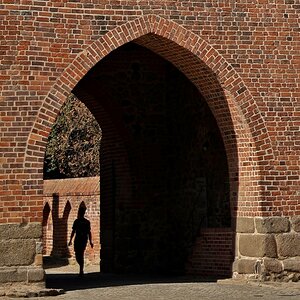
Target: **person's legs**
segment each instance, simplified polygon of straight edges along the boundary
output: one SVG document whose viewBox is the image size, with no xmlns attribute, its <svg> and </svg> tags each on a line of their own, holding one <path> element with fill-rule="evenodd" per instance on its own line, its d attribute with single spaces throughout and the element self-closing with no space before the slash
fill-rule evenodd
<svg viewBox="0 0 300 300">
<path fill-rule="evenodd" d="M 79 265 L 80 269 L 80 273 L 78 274 L 83 275 L 84 263 L 84 249 L 76 249 L 75 252 L 76 260 Z"/>
</svg>

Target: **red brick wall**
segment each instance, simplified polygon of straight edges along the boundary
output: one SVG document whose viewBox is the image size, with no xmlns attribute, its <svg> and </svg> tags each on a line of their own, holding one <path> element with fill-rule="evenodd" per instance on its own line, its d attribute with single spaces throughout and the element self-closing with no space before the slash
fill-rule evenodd
<svg viewBox="0 0 300 300">
<path fill-rule="evenodd" d="M 300 215 L 299 194 L 299 174 L 300 162 L 299 135 L 300 72 L 299 49 L 299 4 L 297 0 L 231 1 L 116 1 L 31 1 L 23 0 L 15 1 L 3 0 L 0 5 L 0 106 L 0 223 L 12 223 L 41 222 L 43 215 L 43 161 L 47 138 L 61 106 L 71 91 L 90 68 L 112 51 L 122 45 L 133 40 L 167 59 L 187 76 L 199 90 L 206 100 L 216 119 L 224 141 L 229 166 L 231 195 L 231 207 L 233 215 L 244 216 L 285 216 Z"/>
<path fill-rule="evenodd" d="M 234 255 L 233 251 L 234 247 L 234 235 L 230 229 L 214 228 L 201 229 L 201 230 L 192 249 L 192 252 L 188 260 L 186 267 L 188 274 L 195 274 L 204 276 L 221 277 L 230 277 L 232 270 L 232 264 L 234 259 Z"/>
<path fill-rule="evenodd" d="M 168 59 L 188 76 L 202 92 L 214 113 L 223 134 L 232 171 L 232 186 L 239 178 L 239 196 L 239 207 L 234 208 L 242 215 L 290 215 L 300 213 L 296 203 L 299 162 L 298 135 L 299 63 L 298 22 L 299 6 L 296 1 L 279 0 L 255 3 L 242 1 L 213 2 L 209 1 L 194 2 L 190 1 L 136 2 L 109 1 L 93 2 L 58 2 L 20 1 L 13 4 L 8 0 L 1 3 L 2 22 L 0 30 L 3 43 L 1 47 L 1 158 L 1 205 L 0 222 L 16 222 L 42 220 L 42 160 L 48 134 L 61 105 L 70 91 L 90 67 L 115 48 L 134 39 Z M 234 168 L 236 158 L 231 157 L 230 150 L 235 142 L 239 150 L 238 168 Z M 150 37 L 144 34 L 153 33 Z"/>
<path fill-rule="evenodd" d="M 100 259 L 100 177 L 90 177 L 86 178 L 63 179 L 57 180 L 44 180 L 44 207 L 43 230 L 43 254 L 47 256 L 61 257 L 65 258 L 70 257 L 74 258 L 73 246 L 67 248 L 67 243 L 69 242 L 73 223 L 77 216 L 79 206 L 83 201 L 87 209 L 85 216 L 91 223 L 91 230 L 94 247 L 93 249 L 88 245 L 86 249 L 85 256 L 88 261 L 92 263 L 99 263 Z"/>
</svg>

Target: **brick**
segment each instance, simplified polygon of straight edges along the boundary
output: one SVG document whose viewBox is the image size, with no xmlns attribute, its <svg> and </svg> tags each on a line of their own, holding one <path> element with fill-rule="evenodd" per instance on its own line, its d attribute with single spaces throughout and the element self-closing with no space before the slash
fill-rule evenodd
<svg viewBox="0 0 300 300">
<path fill-rule="evenodd" d="M 0 157 L 0 224 L 42 222 L 43 206 L 43 161 L 48 134 L 65 98 L 92 66 L 121 45 L 132 41 L 149 49 L 169 61 L 181 71 L 201 93 L 215 117 L 223 139 L 230 177 L 231 216 L 238 217 L 236 232 L 245 233 L 278 234 L 277 242 L 282 255 L 298 255 L 297 235 L 281 235 L 290 231 L 294 234 L 299 232 L 299 171 L 300 161 L 299 126 L 300 78 L 297 10 L 299 6 L 294 0 L 276 1 L 261 6 L 240 0 L 233 2 L 216 1 L 213 5 L 208 1 L 175 2 L 170 5 L 160 1 L 145 2 L 135 1 L 108 1 L 62 6 L 56 1 L 52 0 L 47 3 L 38 0 L 32 9 L 27 5 L 2 4 L 0 12 L 2 20 L 0 31 L 6 42 L 0 48 L 0 142 L 1 146 Z M 41 230 L 36 226 L 19 229 L 17 225 L 0 228 L 0 239 L 7 241 L 11 237 L 20 240 L 41 239 Z M 116 116 L 113 104 L 102 121 L 108 117 L 119 128 L 121 116 Z M 134 190 L 139 173 L 132 177 L 129 173 L 125 176 L 134 186 L 122 185 L 121 195 L 126 190 Z M 125 132 L 118 132 L 122 139 L 111 142 L 120 145 L 132 145 Z M 12 183 L 10 177 L 13 173 L 24 176 L 19 183 Z M 86 104 L 97 114 L 95 103 L 90 99 L 86 99 Z M 103 195 L 103 207 L 109 206 L 111 198 Z M 126 161 L 128 153 L 139 154 L 133 151 L 117 153 Z M 103 233 L 112 230 L 111 223 L 104 223 Z M 149 195 L 154 189 L 149 188 L 140 199 Z M 121 163 L 115 166 L 117 170 L 126 170 Z M 289 250 L 286 245 L 289 241 L 295 248 Z M 111 178 L 101 175 L 104 181 L 111 182 Z M 256 231 L 253 231 L 252 221 L 255 217 Z M 291 229 L 284 219 L 291 219 Z M 110 149 L 104 155 L 113 153 L 114 149 Z M 167 138 L 174 141 L 175 134 Z M 135 170 L 131 164 L 127 170 Z M 259 248 L 259 254 L 266 252 Z M 183 138 L 183 143 L 191 143 Z M 141 175 L 146 170 L 141 167 Z M 92 59 L 86 54 L 91 53 Z"/>
</svg>

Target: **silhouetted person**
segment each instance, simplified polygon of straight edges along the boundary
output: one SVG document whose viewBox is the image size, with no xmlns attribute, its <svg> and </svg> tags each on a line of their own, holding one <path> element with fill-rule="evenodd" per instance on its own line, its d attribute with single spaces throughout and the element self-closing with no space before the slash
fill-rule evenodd
<svg viewBox="0 0 300 300">
<path fill-rule="evenodd" d="M 73 245 L 72 244 L 72 240 L 75 234 L 74 247 L 74 249 L 77 263 L 78 263 L 80 267 L 80 271 L 79 275 L 83 277 L 84 259 L 84 251 L 85 251 L 88 240 L 89 240 L 90 245 L 93 249 L 90 221 L 85 218 L 84 217 L 86 209 L 85 207 L 80 207 L 78 211 L 78 218 L 74 221 L 72 229 L 71 238 L 70 236 L 69 246 Z"/>
</svg>

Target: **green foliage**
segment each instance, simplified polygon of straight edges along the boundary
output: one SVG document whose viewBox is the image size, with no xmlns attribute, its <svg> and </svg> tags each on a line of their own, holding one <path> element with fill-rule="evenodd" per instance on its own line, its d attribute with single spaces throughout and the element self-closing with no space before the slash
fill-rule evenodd
<svg viewBox="0 0 300 300">
<path fill-rule="evenodd" d="M 101 138 L 101 130 L 97 122 L 94 117 L 84 104 L 77 99 L 72 93 L 62 108 L 61 112 L 54 125 L 48 139 L 48 143 L 45 155 L 44 166 L 44 179 L 84 177 L 99 175 L 100 170 L 99 159 L 99 150 Z"/>
</svg>

